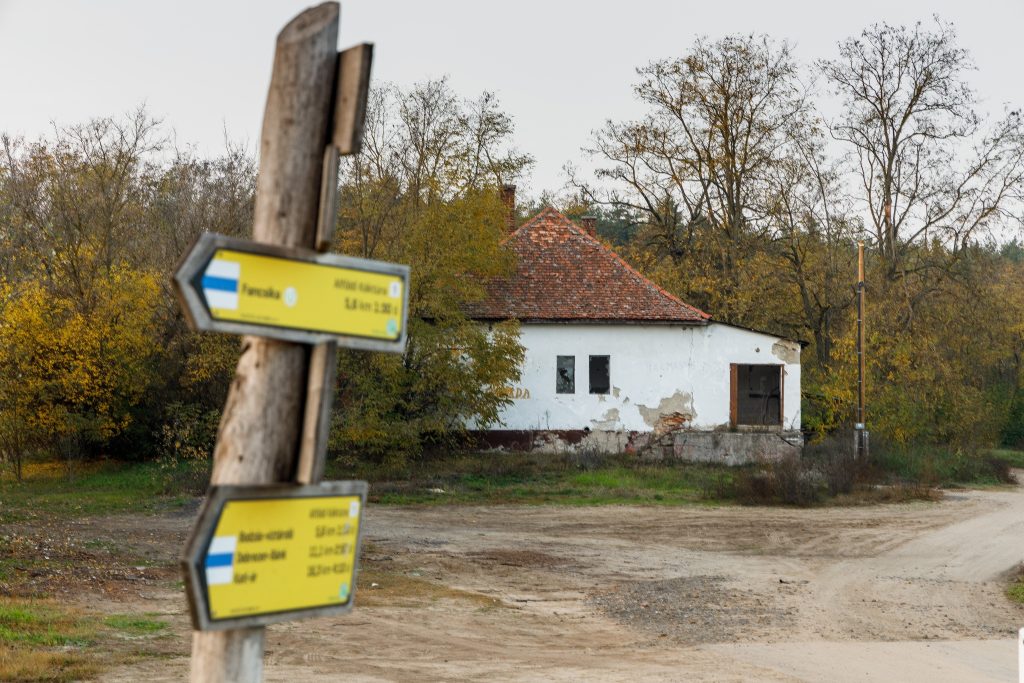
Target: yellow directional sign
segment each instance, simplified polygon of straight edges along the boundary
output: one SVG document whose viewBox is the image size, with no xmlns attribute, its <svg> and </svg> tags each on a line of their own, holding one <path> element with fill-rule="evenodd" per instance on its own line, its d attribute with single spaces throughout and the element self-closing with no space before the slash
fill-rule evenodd
<svg viewBox="0 0 1024 683">
<path fill-rule="evenodd" d="M 361 518 L 366 494 L 365 482 L 330 482 L 318 485 L 297 487 L 219 487 L 213 490 L 183 560 L 189 591 L 194 626 L 198 629 L 237 628 L 308 616 L 349 612 L 354 594 Z"/>
<path fill-rule="evenodd" d="M 207 233 L 192 248 L 175 275 L 175 285 L 191 323 L 198 329 L 249 334 L 309 343 L 333 340 L 344 346 L 377 350 L 399 351 L 404 350 L 408 293 L 408 268 L 400 265 L 266 245 Z"/>
</svg>

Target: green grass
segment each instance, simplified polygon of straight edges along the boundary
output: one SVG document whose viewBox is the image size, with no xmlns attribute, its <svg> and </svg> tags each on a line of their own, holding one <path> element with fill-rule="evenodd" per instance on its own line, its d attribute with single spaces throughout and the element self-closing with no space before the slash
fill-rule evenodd
<svg viewBox="0 0 1024 683">
<path fill-rule="evenodd" d="M 990 451 L 990 455 L 1006 462 L 1012 467 L 1019 468 L 1024 468 L 1024 451 L 1020 450 L 1006 449 L 994 449 Z"/>
<path fill-rule="evenodd" d="M 28 475 L 21 483 L 8 478 L 0 479 L 0 524 L 32 518 L 41 514 L 51 517 L 62 518 L 123 512 L 146 513 L 184 504 L 190 497 L 163 495 L 167 480 L 158 466 L 152 463 L 132 464 L 106 462 L 88 468 L 69 477 L 62 468 L 28 468 Z"/>
<path fill-rule="evenodd" d="M 94 642 L 96 634 L 96 626 L 95 621 L 65 612 L 53 605 L 39 602 L 0 602 L 0 644 L 11 646 L 16 645 L 39 647 L 73 646 L 84 647 Z"/>
<path fill-rule="evenodd" d="M 633 459 L 618 457 L 590 457 L 582 460 L 574 457 L 547 454 L 495 453 L 491 454 L 458 454 L 412 463 L 399 471 L 392 468 L 359 465 L 343 469 L 339 463 L 329 463 L 328 478 L 364 478 L 371 482 L 371 501 L 384 504 L 551 504 L 572 505 L 635 504 L 681 505 L 722 502 L 715 495 L 715 484 L 733 475 L 721 468 L 690 464 L 642 464 Z"/>
<path fill-rule="evenodd" d="M 1024 604 L 1024 563 L 1015 569 L 1012 575 L 1012 579 L 1006 590 L 1006 594 L 1010 600 L 1017 603 Z"/>
<path fill-rule="evenodd" d="M 400 466 L 330 460 L 327 479 L 366 479 L 371 482 L 371 501 L 384 504 L 560 504 L 565 505 L 650 504 L 661 505 L 716 504 L 735 501 L 732 484 L 749 473 L 749 468 L 733 468 L 684 463 L 640 463 L 634 457 L 573 454 L 489 453 L 485 454 L 455 453 L 440 457 L 429 457 Z M 152 463 L 130 464 L 108 462 L 84 467 L 70 478 L 60 466 L 30 467 L 23 483 L 0 477 L 0 524 L 46 515 L 49 519 L 123 512 L 146 514 L 182 505 L 192 497 L 185 495 L 165 495 L 170 486 L 167 471 Z M 895 451 L 878 447 L 871 455 L 882 478 L 891 482 L 917 482 L 927 486 L 986 485 L 1004 483 L 1008 466 L 1024 467 L 1024 452 L 1011 450 L 969 453 L 947 448 L 923 447 Z M 0 582 L 11 573 L 0 544 Z"/>
<path fill-rule="evenodd" d="M 91 678 L 107 665 L 146 654 L 133 644 L 130 651 L 117 644 L 116 636 L 149 637 L 161 634 L 169 626 L 166 622 L 152 618 L 154 614 L 135 615 L 117 614 L 106 616 L 84 612 L 50 601 L 0 598 L 0 681 L 73 681 Z"/>
<path fill-rule="evenodd" d="M 120 632 L 135 636 L 150 635 L 156 634 L 165 630 L 168 626 L 167 622 L 150 618 L 146 616 L 118 614 L 107 617 L 103 620 L 104 625 Z"/>
</svg>

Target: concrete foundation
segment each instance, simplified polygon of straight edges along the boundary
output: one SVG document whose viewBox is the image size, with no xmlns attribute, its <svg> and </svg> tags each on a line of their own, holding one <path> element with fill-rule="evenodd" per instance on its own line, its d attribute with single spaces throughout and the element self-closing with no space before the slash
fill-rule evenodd
<svg viewBox="0 0 1024 683">
<path fill-rule="evenodd" d="M 734 466 L 779 459 L 802 454 L 803 438 L 799 431 L 690 431 L 680 430 L 659 436 L 652 432 L 593 430 L 494 430 L 475 434 L 475 445 L 481 448 L 495 450 L 515 450 L 548 453 L 572 453 L 588 451 L 598 453 L 633 453 L 644 459 L 657 460 L 673 460 Z"/>
<path fill-rule="evenodd" d="M 756 462 L 780 460 L 786 457 L 800 457 L 803 444 L 803 438 L 801 432 L 688 432 L 680 431 L 672 434 L 668 448 L 662 447 L 660 456 L 684 461 L 728 465 L 742 465 Z M 653 448 L 650 456 L 655 456 L 656 452 Z"/>
</svg>

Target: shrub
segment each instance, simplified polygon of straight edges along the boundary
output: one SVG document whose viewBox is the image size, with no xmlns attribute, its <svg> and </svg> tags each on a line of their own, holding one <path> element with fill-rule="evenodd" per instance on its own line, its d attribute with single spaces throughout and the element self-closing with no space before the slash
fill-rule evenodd
<svg viewBox="0 0 1024 683">
<path fill-rule="evenodd" d="M 739 471 L 734 479 L 734 493 L 737 501 L 744 505 L 780 503 L 799 506 L 808 506 L 819 502 L 822 478 L 811 462 L 796 456 L 790 456 L 774 461 L 768 461 L 754 468 Z"/>
<path fill-rule="evenodd" d="M 162 428 L 159 465 L 164 479 L 165 492 L 185 492 L 199 494 L 206 490 L 209 480 L 212 457 L 219 423 L 220 413 L 216 410 L 207 410 L 195 404 L 173 403 L 166 408 L 166 420 Z"/>
<path fill-rule="evenodd" d="M 864 463 L 858 463 L 855 457 L 852 432 L 838 432 L 806 445 L 804 449 L 804 458 L 816 466 L 824 478 L 829 496 L 850 493 L 858 479 L 864 479 Z"/>
</svg>

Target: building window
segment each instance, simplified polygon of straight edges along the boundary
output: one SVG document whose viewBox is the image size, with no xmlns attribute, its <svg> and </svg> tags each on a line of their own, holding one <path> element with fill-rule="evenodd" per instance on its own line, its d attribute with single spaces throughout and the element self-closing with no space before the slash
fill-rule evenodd
<svg viewBox="0 0 1024 683">
<path fill-rule="evenodd" d="M 733 364 L 731 368 L 731 394 L 730 417 L 733 425 L 781 425 L 783 413 L 782 395 L 783 365 L 755 365 Z"/>
<path fill-rule="evenodd" d="M 589 357 L 589 382 L 591 394 L 608 394 L 610 390 L 610 357 L 606 355 L 596 356 L 593 355 Z"/>
<path fill-rule="evenodd" d="M 563 356 L 559 355 L 557 359 L 556 384 L 556 392 L 563 394 L 571 394 L 575 393 L 575 356 Z"/>
</svg>

